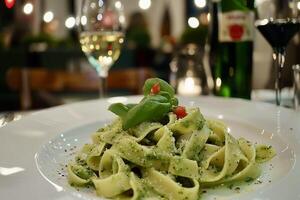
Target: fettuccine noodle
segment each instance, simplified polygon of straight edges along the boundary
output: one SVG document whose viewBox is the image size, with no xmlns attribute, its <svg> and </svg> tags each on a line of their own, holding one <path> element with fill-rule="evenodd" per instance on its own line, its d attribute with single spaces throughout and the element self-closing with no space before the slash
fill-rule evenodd
<svg viewBox="0 0 300 200">
<path fill-rule="evenodd" d="M 186 117 L 178 120 L 173 113 L 169 113 L 169 122 L 164 125 L 157 122 L 144 122 L 126 131 L 122 129 L 122 121 L 119 117 L 111 124 L 99 130 L 92 135 L 92 143 L 85 145 L 75 158 L 68 166 L 68 179 L 70 184 L 74 186 L 94 186 L 97 195 L 108 198 L 117 199 L 152 199 L 195 200 L 201 197 L 201 188 L 214 186 L 222 184 L 242 181 L 250 178 L 255 180 L 260 174 L 260 164 L 269 160 L 275 155 L 275 151 L 271 146 L 261 145 L 255 145 L 243 138 L 236 139 L 228 133 L 227 125 L 219 121 L 204 119 L 198 108 L 190 108 Z"/>
</svg>

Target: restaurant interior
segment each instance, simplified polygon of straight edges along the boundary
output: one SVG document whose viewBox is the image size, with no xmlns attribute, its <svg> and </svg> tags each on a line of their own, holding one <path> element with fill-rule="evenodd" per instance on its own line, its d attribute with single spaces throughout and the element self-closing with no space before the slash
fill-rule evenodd
<svg viewBox="0 0 300 200">
<path fill-rule="evenodd" d="M 266 200 L 300 200 L 300 0 L 0 0 L 0 200 L 109 200 Z"/>
<path fill-rule="evenodd" d="M 0 112 L 37 110 L 59 105 L 80 101 L 99 98 L 99 74 L 80 47 L 79 27 L 87 23 L 88 18 L 79 14 L 82 1 L 78 0 L 3 0 L 0 4 Z M 114 6 L 120 10 L 119 20 L 122 25 L 123 43 L 118 58 L 109 68 L 106 85 L 107 90 L 106 97 L 141 94 L 144 81 L 151 77 L 158 77 L 168 82 L 175 87 L 178 94 L 183 96 L 218 95 L 213 90 L 219 82 L 213 74 L 211 59 L 209 52 L 213 14 L 210 8 L 210 1 L 206 0 L 132 0 L 128 1 L 114 1 Z M 275 77 L 272 48 L 257 29 L 253 28 L 254 33 L 253 42 L 253 60 L 250 72 L 245 72 L 251 78 L 250 89 L 251 93 L 248 97 L 235 95 L 234 97 L 244 98 L 275 103 L 274 81 Z M 300 48 L 300 34 L 295 34 L 288 46 L 282 75 L 282 104 L 287 107 L 293 107 L 293 73 L 292 66 L 300 62 L 299 52 Z M 266 1 L 258 0 L 255 3 L 255 10 L 264 10 L 265 17 L 271 17 L 275 12 Z M 188 65 L 192 65 L 192 72 L 196 81 L 180 82 L 190 73 Z M 300 10 L 300 0 L 296 8 Z"/>
</svg>

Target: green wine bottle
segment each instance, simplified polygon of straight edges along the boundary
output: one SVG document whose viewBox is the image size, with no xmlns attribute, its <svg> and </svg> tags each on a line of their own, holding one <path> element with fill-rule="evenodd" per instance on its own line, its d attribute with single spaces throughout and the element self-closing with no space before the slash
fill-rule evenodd
<svg viewBox="0 0 300 200">
<path fill-rule="evenodd" d="M 251 93 L 253 45 L 254 25 L 254 0 L 212 0 L 210 6 L 211 19 L 210 28 L 210 62 L 215 82 L 215 87 L 214 91 L 216 95 L 227 97 L 236 97 L 250 99 Z"/>
</svg>

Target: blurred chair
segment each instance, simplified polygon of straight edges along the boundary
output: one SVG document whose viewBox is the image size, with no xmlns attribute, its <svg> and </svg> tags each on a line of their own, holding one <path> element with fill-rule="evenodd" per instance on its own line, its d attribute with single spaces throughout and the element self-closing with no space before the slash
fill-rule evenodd
<svg viewBox="0 0 300 200">
<path fill-rule="evenodd" d="M 150 68 L 142 67 L 144 68 L 133 68 L 129 69 L 115 70 L 111 71 L 111 72 L 108 78 L 108 89 L 125 89 L 129 90 L 132 94 L 141 94 L 142 92 L 143 86 L 145 81 L 149 78 L 155 77 L 155 72 Z"/>
<path fill-rule="evenodd" d="M 44 90 L 53 92 L 57 92 L 63 90 L 64 85 L 64 81 L 62 80 L 61 73 L 63 72 L 57 71 L 52 71 L 41 68 L 37 69 L 21 68 L 10 68 L 7 72 L 6 77 L 7 83 L 9 87 L 13 90 L 18 90 L 18 91 L 22 89 L 24 83 L 26 84 L 27 80 L 31 91 L 32 90 L 35 91 Z"/>
<path fill-rule="evenodd" d="M 32 99 L 32 92 L 34 92 L 44 101 L 48 104 L 53 105 L 58 105 L 62 103 L 51 96 L 49 92 L 59 92 L 63 90 L 64 86 L 64 82 L 61 76 L 59 71 L 50 71 L 40 68 L 41 69 L 18 68 L 10 68 L 6 74 L 6 82 L 8 87 L 14 91 L 20 92 L 20 106 L 22 110 L 27 110 L 31 108 L 33 104 Z"/>
<path fill-rule="evenodd" d="M 126 69 L 122 69 L 114 70 L 110 71 L 107 84 L 108 90 L 116 90 L 120 89 L 129 91 L 132 94 L 140 94 L 142 91 L 142 87 L 146 79 L 156 76 L 153 70 L 149 68 L 128 68 Z M 96 73 L 64 73 L 64 79 L 65 83 L 64 86 L 67 91 L 98 91 L 99 87 L 99 79 Z"/>
<path fill-rule="evenodd" d="M 26 110 L 32 108 L 32 94 L 33 92 L 39 96 L 39 98 L 44 100 L 51 106 L 59 105 L 64 103 L 62 99 L 57 98 L 53 93 L 72 92 L 98 92 L 99 79 L 96 73 L 69 72 L 60 70 L 50 70 L 43 68 L 32 69 L 28 68 L 10 68 L 6 74 L 6 82 L 10 89 L 20 92 L 20 101 L 21 109 Z M 140 94 L 145 80 L 155 76 L 154 70 L 145 67 L 143 68 L 132 68 L 113 70 L 110 73 L 108 79 L 108 90 L 124 90 L 129 91 L 130 94 Z"/>
</svg>

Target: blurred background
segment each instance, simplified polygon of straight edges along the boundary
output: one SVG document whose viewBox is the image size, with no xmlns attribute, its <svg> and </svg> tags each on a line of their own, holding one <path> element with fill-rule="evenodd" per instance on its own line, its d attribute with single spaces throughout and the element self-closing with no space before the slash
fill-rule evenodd
<svg viewBox="0 0 300 200">
<path fill-rule="evenodd" d="M 82 100 L 98 98 L 98 76 L 87 60 L 81 49 L 75 24 L 86 23 L 85 19 L 75 18 L 81 0 L 1 0 L 0 5 L 0 111 L 39 109 Z M 120 57 L 110 70 L 108 80 L 108 96 L 134 95 L 140 93 L 144 80 L 150 77 L 159 77 L 178 87 L 177 92 L 183 95 L 190 95 L 211 94 L 205 90 L 195 87 L 190 91 L 173 82 L 181 75 L 178 68 L 178 58 L 187 55 L 193 55 L 204 70 L 198 68 L 194 70 L 197 76 L 207 79 L 207 88 L 214 87 L 210 85 L 209 65 L 206 50 L 209 33 L 210 12 L 207 0 L 123 0 L 124 8 L 123 18 L 126 29 L 124 41 Z M 273 89 L 272 49 L 257 31 L 254 40 L 254 58 L 252 74 L 252 90 Z M 298 34 L 290 44 L 288 48 L 286 67 L 283 74 L 285 87 L 292 87 L 292 77 L 291 64 L 300 63 L 300 53 L 299 36 Z M 257 0 L 256 5 L 266 9 L 266 15 L 272 15 L 272 10 L 263 4 L 263 0 Z M 300 1 L 297 7 L 300 11 Z"/>
</svg>

